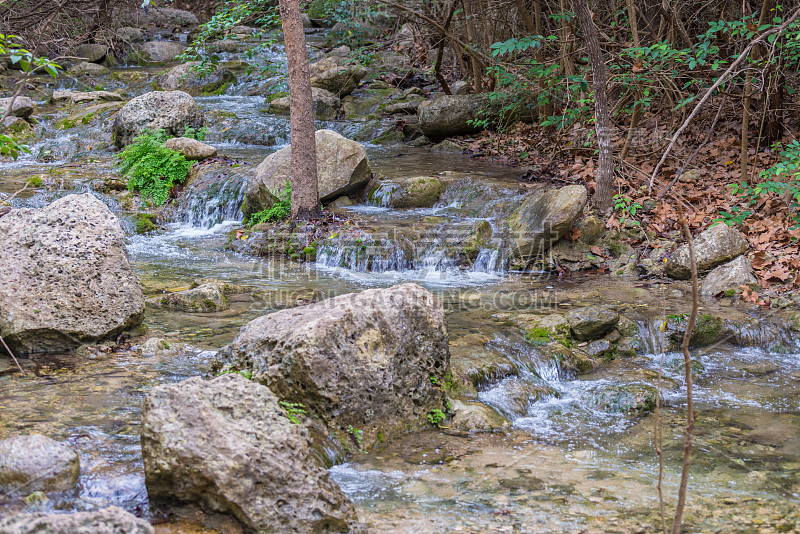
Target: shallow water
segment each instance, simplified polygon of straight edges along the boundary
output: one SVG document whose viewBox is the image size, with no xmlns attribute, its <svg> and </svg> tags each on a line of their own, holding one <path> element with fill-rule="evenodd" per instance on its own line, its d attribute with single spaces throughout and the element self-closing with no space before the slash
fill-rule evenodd
<svg viewBox="0 0 800 534">
<path fill-rule="evenodd" d="M 430 209 L 396 210 L 364 203 L 349 210 L 375 228 L 417 228 L 428 217 L 413 263 L 396 263 L 370 269 L 341 257 L 339 244 L 321 252 L 317 263 L 246 257 L 224 251 L 233 220 L 205 228 L 206 218 L 185 217 L 158 235 L 128 237 L 128 252 L 148 297 L 187 286 L 197 279 L 218 279 L 245 287 L 226 312 L 191 314 L 148 307 L 145 321 L 152 336 L 164 338 L 169 348 L 149 357 L 132 350 L 117 354 L 53 355 L 26 362 L 30 375 L 24 379 L 0 368 L 0 438 L 22 433 L 43 433 L 71 444 L 81 455 L 82 473 L 78 490 L 53 495 L 39 509 L 90 509 L 114 503 L 149 518 L 138 437 L 141 401 L 151 387 L 204 373 L 216 350 L 228 343 L 247 321 L 271 311 L 367 288 L 415 280 L 430 289 L 444 301 L 452 344 L 487 350 L 524 365 L 518 376 L 489 381 L 479 388 L 478 399 L 510 417 L 513 426 L 505 433 L 468 435 L 448 429 L 410 436 L 381 451 L 332 468 L 333 477 L 356 503 L 360 516 L 377 532 L 516 532 L 655 531 L 657 465 L 652 443 L 653 417 L 603 413 L 587 403 L 587 391 L 642 370 L 658 372 L 661 357 L 658 353 L 619 362 L 573 380 L 529 344 L 506 314 L 520 312 L 539 313 L 595 303 L 617 304 L 628 316 L 639 318 L 643 332 L 654 332 L 654 321 L 687 308 L 685 285 L 666 285 L 588 275 L 563 280 L 540 274 L 519 275 L 507 272 L 501 235 L 470 269 L 455 265 L 438 237 L 483 219 L 493 224 L 517 204 L 528 187 L 514 181 L 518 172 L 453 154 L 434 154 L 421 149 L 368 147 L 375 170 L 390 179 L 435 173 L 449 184 L 442 204 Z M 796 349 L 770 353 L 757 343 L 754 348 L 719 347 L 694 354 L 706 369 L 696 381 L 697 438 L 690 490 L 690 516 L 698 531 L 789 530 L 800 527 L 795 510 L 800 502 L 800 355 Z M 46 191 L 26 191 L 15 200 L 16 206 L 41 206 L 64 194 L 91 190 L 91 179 L 114 173 L 109 152 L 70 164 L 71 155 L 46 164 L 29 157 L 0 166 L 0 192 L 16 192 L 30 175 L 58 172 L 60 183 Z M 232 112 L 276 138 L 274 147 L 225 141 L 224 131 L 211 129 L 222 155 L 255 164 L 288 141 L 286 119 L 262 113 L 263 97 L 231 96 L 198 98 L 202 109 Z M 666 353 L 663 365 L 665 489 L 674 496 L 680 459 L 685 391 L 681 369 L 671 364 L 679 355 Z M 530 383 L 546 386 L 556 393 L 519 406 L 509 402 L 512 389 Z M 53 133 L 44 143 L 80 143 L 73 134 Z M 27 509 L 21 500 L 0 502 L 0 514 Z M 319 125 L 347 134 L 353 123 L 333 122 Z M 703 302 L 706 309 L 726 312 L 713 302 Z M 113 197 L 100 196 L 115 210 L 119 209 Z M 107 132 L 97 131 L 92 139 L 106 138 Z"/>
</svg>

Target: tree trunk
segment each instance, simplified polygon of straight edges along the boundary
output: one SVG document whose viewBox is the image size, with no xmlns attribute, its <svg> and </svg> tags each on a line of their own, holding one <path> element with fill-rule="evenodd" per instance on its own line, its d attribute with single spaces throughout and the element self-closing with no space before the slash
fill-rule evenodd
<svg viewBox="0 0 800 534">
<path fill-rule="evenodd" d="M 302 23 L 299 0 L 280 0 L 279 5 L 288 63 L 288 80 L 290 100 L 291 163 L 292 167 L 291 188 L 291 218 L 304 220 L 320 216 L 320 209 L 317 180 L 317 168 L 314 117 L 310 75 L 305 36 Z"/>
<path fill-rule="evenodd" d="M 614 171 L 614 165 L 611 147 L 611 140 L 610 117 L 607 96 L 607 77 L 605 65 L 599 42 L 597 31 L 592 19 L 587 0 L 573 0 L 573 6 L 579 23 L 583 31 L 592 69 L 595 115 L 599 154 L 599 163 L 596 175 L 595 193 L 592 201 L 595 207 L 602 212 L 610 211 L 612 204 L 612 198 Z"/>
</svg>

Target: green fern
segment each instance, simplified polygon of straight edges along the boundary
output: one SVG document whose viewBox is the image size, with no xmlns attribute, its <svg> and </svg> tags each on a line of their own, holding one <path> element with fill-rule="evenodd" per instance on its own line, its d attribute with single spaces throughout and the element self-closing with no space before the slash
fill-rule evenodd
<svg viewBox="0 0 800 534">
<path fill-rule="evenodd" d="M 128 184 L 129 190 L 139 192 L 141 197 L 150 201 L 157 206 L 163 205 L 168 200 L 171 189 L 176 185 L 184 182 L 192 165 L 182 154 L 164 146 L 166 135 L 162 129 L 155 132 L 147 131 L 135 138 L 132 144 L 126 147 L 117 157 L 120 171 L 129 177 Z"/>
<path fill-rule="evenodd" d="M 291 212 L 291 185 L 288 180 L 283 190 L 273 194 L 277 197 L 277 200 L 271 207 L 253 214 L 249 217 L 247 222 L 250 228 L 261 223 L 282 220 L 288 218 Z"/>
</svg>

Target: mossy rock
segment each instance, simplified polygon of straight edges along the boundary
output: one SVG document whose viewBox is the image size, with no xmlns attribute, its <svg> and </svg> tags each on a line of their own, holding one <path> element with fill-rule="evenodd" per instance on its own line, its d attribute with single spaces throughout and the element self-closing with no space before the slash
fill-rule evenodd
<svg viewBox="0 0 800 534">
<path fill-rule="evenodd" d="M 473 387 L 479 388 L 496 381 L 518 374 L 520 367 L 503 353 L 492 350 L 486 346 L 490 339 L 486 336 L 479 334 L 469 334 L 451 342 L 450 346 L 451 358 L 451 370 L 458 376 L 464 377 L 470 381 Z"/>
<path fill-rule="evenodd" d="M 669 360 L 664 363 L 664 368 L 679 374 L 684 375 L 685 373 L 685 364 L 684 359 L 680 357 L 676 357 Z M 705 371 L 704 365 L 698 359 L 691 359 L 691 369 L 693 378 L 701 376 Z"/>
<path fill-rule="evenodd" d="M 567 347 L 571 347 L 573 343 L 570 337 L 569 325 L 565 317 L 559 314 L 542 315 L 524 314 L 513 316 L 511 320 L 522 328 L 525 334 L 526 341 L 535 345 L 546 345 L 555 341 Z"/>
<path fill-rule="evenodd" d="M 134 217 L 135 225 L 135 229 L 136 233 L 141 235 L 150 233 L 157 230 L 157 227 L 155 223 L 156 219 L 155 215 L 147 213 L 137 213 Z"/>
<path fill-rule="evenodd" d="M 159 307 L 178 310 L 190 313 L 212 313 L 227 310 L 229 307 L 228 301 L 223 291 L 217 284 L 211 283 L 201 285 L 192 289 L 177 292 L 150 300 L 149 302 Z"/>
<path fill-rule="evenodd" d="M 652 386 L 643 384 L 603 384 L 591 388 L 587 393 L 586 403 L 593 408 L 609 413 L 617 413 L 641 415 L 651 412 L 655 407 L 659 394 L 658 389 Z"/>
<path fill-rule="evenodd" d="M 475 224 L 472 231 L 463 248 L 463 253 L 470 262 L 474 262 L 480 252 L 481 249 L 485 247 L 488 241 L 492 237 L 493 231 L 491 225 L 488 221 L 483 220 Z"/>
<path fill-rule="evenodd" d="M 149 76 L 146 72 L 129 70 L 122 70 L 120 71 L 116 71 L 111 74 L 111 78 L 120 81 L 127 83 L 141 83 L 147 81 Z"/>
<path fill-rule="evenodd" d="M 391 206 L 398 208 L 420 208 L 433 207 L 439 200 L 445 189 L 445 185 L 440 179 L 433 177 L 415 177 L 404 181 L 397 189 L 392 192 Z"/>
<path fill-rule="evenodd" d="M 586 373 L 592 371 L 598 363 L 598 360 L 594 360 L 581 350 L 574 350 L 566 347 L 562 344 L 557 342 L 544 345 L 541 350 L 546 354 L 557 362 L 561 371 L 569 375 L 576 375 Z"/>
<path fill-rule="evenodd" d="M 690 338 L 690 347 L 706 347 L 720 342 L 733 333 L 727 326 L 725 322 L 721 317 L 710 314 L 700 314 L 697 318 L 695 327 Z M 688 318 L 684 317 L 677 318 L 673 317 L 668 319 L 667 324 L 671 348 L 675 350 L 679 349 L 682 344 Z"/>
<path fill-rule="evenodd" d="M 390 129 L 372 140 L 373 144 L 382 145 L 394 145 L 399 144 L 404 142 L 405 136 L 403 132 L 395 129 Z"/>
<path fill-rule="evenodd" d="M 125 105 L 125 102 L 105 102 L 73 110 L 68 116 L 57 123 L 57 128 L 63 130 L 73 128 L 77 126 L 89 124 L 99 119 L 107 118 L 110 115 L 118 110 Z"/>
<path fill-rule="evenodd" d="M 275 93 L 271 94 L 266 97 L 266 103 L 270 103 L 277 99 L 287 97 L 290 95 L 287 91 L 282 91 Z"/>
<path fill-rule="evenodd" d="M 509 420 L 498 413 L 490 407 L 478 402 L 453 400 L 452 407 L 454 413 L 451 424 L 452 427 L 469 432 L 482 432 L 502 430 L 511 426 Z"/>
</svg>

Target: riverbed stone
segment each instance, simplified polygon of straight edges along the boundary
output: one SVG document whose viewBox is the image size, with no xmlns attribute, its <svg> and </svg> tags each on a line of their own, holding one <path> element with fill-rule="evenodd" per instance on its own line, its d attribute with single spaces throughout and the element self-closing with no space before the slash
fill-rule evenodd
<svg viewBox="0 0 800 534">
<path fill-rule="evenodd" d="M 216 284 L 210 283 L 198 286 L 198 287 L 161 296 L 150 299 L 150 302 L 159 307 L 178 310 L 191 313 L 212 313 L 226 310 L 230 307 L 222 289 Z"/>
<path fill-rule="evenodd" d="M 113 506 L 100 510 L 94 511 L 67 513 L 39 514 L 18 514 L 0 519 L 0 534 L 154 534 L 154 528 L 145 520 L 137 517 L 119 507 Z"/>
<path fill-rule="evenodd" d="M 549 250 L 551 246 L 565 235 L 570 229 L 582 212 L 587 202 L 587 192 L 585 187 L 581 185 L 573 185 L 560 188 L 534 192 L 530 195 L 508 220 L 514 241 L 515 247 L 514 253 L 516 257 L 526 259 L 543 253 Z"/>
<path fill-rule="evenodd" d="M 22 96 L 18 96 L 15 98 L 10 97 L 6 98 L 0 98 L 0 114 L 5 115 L 9 110 L 10 105 L 11 107 L 10 111 L 8 114 L 15 117 L 26 118 L 31 116 L 34 110 L 34 105 L 33 101 L 30 97 Z"/>
<path fill-rule="evenodd" d="M 146 63 L 151 63 L 160 64 L 172 62 L 176 57 L 185 51 L 187 47 L 180 43 L 172 41 L 149 41 L 137 46 L 135 54 L 137 60 Z"/>
<path fill-rule="evenodd" d="M 650 385 L 633 383 L 623 384 L 600 384 L 589 389 L 586 393 L 586 403 L 593 408 L 609 413 L 621 413 L 635 415 L 646 414 L 654 409 L 659 393 L 658 389 Z"/>
<path fill-rule="evenodd" d="M 217 156 L 217 148 L 192 138 L 182 137 L 168 139 L 165 143 L 166 147 L 181 153 L 188 161 L 198 161 Z"/>
<path fill-rule="evenodd" d="M 139 43 L 144 41 L 144 33 L 138 28 L 128 26 L 117 29 L 116 34 L 117 38 L 123 41 L 130 43 Z"/>
<path fill-rule="evenodd" d="M 392 192 L 391 205 L 397 208 L 424 208 L 433 207 L 439 200 L 445 189 L 445 183 L 436 177 L 422 176 L 420 177 L 415 177 L 404 180 L 396 190 Z"/>
<path fill-rule="evenodd" d="M 316 135 L 316 144 L 318 175 L 318 188 L 320 200 L 326 202 L 333 200 L 340 196 L 356 192 L 367 184 L 372 175 L 364 145 L 346 138 L 331 130 L 317 130 Z M 276 199 L 275 193 L 283 189 L 291 174 L 291 147 L 286 147 L 266 157 L 256 170 L 255 176 L 248 182 L 243 210 L 247 216 L 272 206 Z"/>
<path fill-rule="evenodd" d="M 620 318 L 619 314 L 615 311 L 604 306 L 596 305 L 570 310 L 565 317 L 569 323 L 571 332 L 576 339 L 583 341 L 593 340 L 602 337 L 613 330 Z"/>
<path fill-rule="evenodd" d="M 236 76 L 227 68 L 219 67 L 210 72 L 201 74 L 192 70 L 201 62 L 188 62 L 174 67 L 156 78 L 153 83 L 154 88 L 165 91 L 181 90 L 193 96 L 198 96 L 206 94 L 216 94 L 224 90 L 230 85 L 236 81 Z"/>
<path fill-rule="evenodd" d="M 81 344 L 112 337 L 141 323 L 144 315 L 144 300 L 139 282 L 129 263 L 124 234 L 117 218 L 105 204 L 90 194 L 77 195 L 73 194 L 62 198 L 43 208 L 35 209 L 26 208 L 14 210 L 0 218 L 0 291 L 0 334 L 17 354 L 71 350 Z"/>
<path fill-rule="evenodd" d="M 212 367 L 212 372 L 227 369 L 252 372 L 252 379 L 269 387 L 283 400 L 303 404 L 314 419 L 322 424 L 327 432 L 348 441 L 347 427 L 363 430 L 361 446 L 367 450 L 400 434 L 429 427 L 426 414 L 434 409 L 442 409 L 442 393 L 433 383 L 444 384 L 450 365 L 447 328 L 442 303 L 428 291 L 416 284 L 402 284 L 391 288 L 366 290 L 329 299 L 321 302 L 269 314 L 248 323 L 230 345 L 222 349 Z"/>
<path fill-rule="evenodd" d="M 314 110 L 314 115 L 317 120 L 335 120 L 339 115 L 342 104 L 341 100 L 334 94 L 329 91 L 312 86 L 312 95 Z M 290 112 L 290 96 L 284 96 L 276 99 L 270 102 L 269 111 L 271 113 L 288 115 Z"/>
<path fill-rule="evenodd" d="M 357 517 L 352 503 L 331 479 L 329 473 L 317 464 L 311 449 L 308 431 L 303 425 L 292 423 L 273 392 L 264 386 L 234 373 L 222 375 L 208 382 L 196 376 L 180 383 L 154 387 L 146 398 L 143 409 L 141 442 L 146 484 L 151 501 L 162 508 L 181 502 L 194 502 L 211 511 L 231 514 L 239 520 L 247 531 L 284 533 L 303 532 L 346 532 L 357 525 Z"/>
<path fill-rule="evenodd" d="M 470 432 L 481 432 L 502 430 L 510 427 L 510 423 L 508 419 L 499 414 L 489 406 L 478 402 L 453 400 L 452 405 L 453 413 L 451 427 Z"/>
<path fill-rule="evenodd" d="M 493 393 L 495 394 L 494 398 L 498 401 L 501 410 L 507 413 L 514 418 L 527 416 L 531 405 L 542 399 L 549 397 L 558 397 L 559 393 L 554 389 L 546 384 L 531 381 L 520 378 L 515 377 L 505 380 Z"/>
<path fill-rule="evenodd" d="M 56 103 L 62 103 L 75 104 L 96 101 L 123 101 L 124 97 L 118 93 L 109 91 L 89 91 L 85 92 L 68 90 L 55 90 L 51 97 L 51 102 Z"/>
<path fill-rule="evenodd" d="M 752 263 L 743 255 L 729 262 L 719 266 L 710 271 L 703 281 L 700 291 L 700 295 L 715 295 L 728 292 L 737 293 L 741 293 L 741 286 L 744 286 L 758 283 L 756 278 L 753 273 Z"/>
<path fill-rule="evenodd" d="M 102 44 L 94 43 L 92 44 L 84 44 L 77 47 L 74 52 L 74 56 L 81 58 L 86 61 L 92 63 L 100 63 L 106 56 L 108 51 L 108 47 Z"/>
<path fill-rule="evenodd" d="M 709 228 L 701 233 L 694 241 L 696 260 L 698 272 L 704 272 L 739 256 L 747 251 L 748 243 L 742 234 L 736 229 L 720 223 Z M 678 248 L 670 257 L 665 266 L 666 274 L 673 278 L 680 279 L 691 279 L 690 255 L 688 245 L 685 244 Z"/>
<path fill-rule="evenodd" d="M 423 133 L 430 138 L 437 139 L 473 133 L 478 131 L 482 128 L 471 123 L 479 118 L 481 113 L 490 103 L 488 95 L 484 93 L 472 95 L 442 95 L 435 99 L 421 103 L 416 110 L 419 116 L 419 126 Z"/>
<path fill-rule="evenodd" d="M 83 61 L 67 69 L 66 73 L 75 76 L 81 76 L 85 75 L 92 76 L 101 76 L 110 73 L 109 69 L 101 65 L 94 63 Z"/>
<path fill-rule="evenodd" d="M 614 348 L 611 342 L 607 339 L 599 339 L 591 342 L 586 346 L 585 351 L 591 358 L 610 358 L 613 354 L 613 350 Z"/>
<path fill-rule="evenodd" d="M 17 436 L 0 441 L 0 494 L 17 495 L 25 495 L 37 491 L 64 491 L 73 488 L 77 482 L 80 472 L 79 458 L 76 452 L 68 445 L 39 434 Z"/>
<path fill-rule="evenodd" d="M 182 91 L 173 91 L 165 92 L 157 91 L 144 94 L 131 100 L 122 107 L 116 117 L 112 126 L 112 137 L 116 148 L 122 148 L 132 142 L 133 138 L 147 130 L 153 130 L 164 129 L 166 134 L 171 137 L 183 135 L 187 127 L 197 129 L 201 128 L 205 122 L 202 112 L 193 98 L 188 94 Z"/>
<path fill-rule="evenodd" d="M 367 74 L 367 69 L 347 58 L 336 56 L 329 56 L 310 65 L 311 86 L 326 90 L 340 98 L 350 94 L 357 87 L 359 83 Z"/>
</svg>

